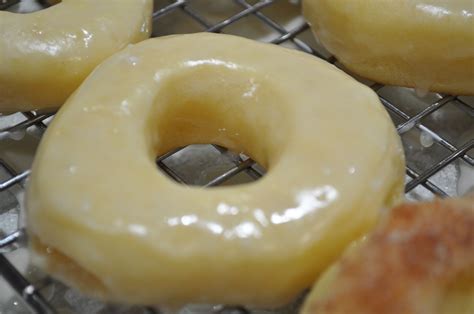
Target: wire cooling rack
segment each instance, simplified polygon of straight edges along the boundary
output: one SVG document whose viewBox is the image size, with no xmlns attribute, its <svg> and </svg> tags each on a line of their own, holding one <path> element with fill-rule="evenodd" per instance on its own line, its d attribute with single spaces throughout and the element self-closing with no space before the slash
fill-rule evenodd
<svg viewBox="0 0 474 314">
<path fill-rule="evenodd" d="M 87 298 L 55 281 L 31 266 L 27 266 L 26 240 L 23 227 L 21 201 L 25 180 L 30 173 L 29 169 L 36 147 L 54 114 L 34 112 L 24 112 L 0 117 L 0 274 L 0 313 L 161 313 L 158 309 L 103 304 L 99 301 Z M 374 90 L 389 113 L 402 139 L 407 159 L 406 178 L 406 196 L 408 200 L 426 200 L 436 196 L 445 197 L 460 196 L 474 191 L 474 98 L 423 92 L 405 88 L 385 86 L 353 76 Z M 155 8 L 153 16 L 154 36 L 202 31 L 229 33 L 301 50 L 327 61 L 345 70 L 314 38 L 301 16 L 298 1 L 202 0 L 181 0 L 171 1 L 155 0 Z M 177 149 L 157 158 L 157 166 L 171 178 L 181 183 L 208 186 L 243 183 L 256 180 L 264 174 L 264 169 L 245 156 L 228 151 L 224 148 L 210 145 L 193 145 Z M 237 306 L 192 306 L 184 309 L 179 313 L 296 313 L 299 302 L 275 311 L 252 310 Z M 0 0 L 0 9 L 5 9 L 19 1 L 14 0 Z"/>
</svg>

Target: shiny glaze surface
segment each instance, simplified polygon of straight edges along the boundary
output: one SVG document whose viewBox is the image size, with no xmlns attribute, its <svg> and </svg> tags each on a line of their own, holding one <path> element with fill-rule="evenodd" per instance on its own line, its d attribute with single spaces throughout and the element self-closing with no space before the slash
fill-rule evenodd
<svg viewBox="0 0 474 314">
<path fill-rule="evenodd" d="M 388 115 L 373 92 L 333 66 L 303 53 L 227 35 L 195 34 L 152 39 L 126 49 L 101 64 L 61 109 L 45 135 L 36 156 L 27 193 L 29 234 L 50 248 L 38 252 L 47 259 L 53 249 L 68 257 L 95 279 L 93 286 L 86 284 L 86 292 L 95 292 L 109 299 L 135 303 L 182 304 L 188 303 L 239 304 L 269 307 L 285 304 L 313 282 L 319 272 L 335 259 L 347 244 L 371 228 L 381 208 L 391 206 L 403 194 L 404 160 L 399 138 Z M 177 185 L 156 169 L 155 158 L 173 148 L 194 143 L 212 143 L 247 153 L 268 169 L 268 174 L 259 181 L 246 185 L 206 189 Z M 82 285 L 57 267 L 48 267 L 50 271 L 75 286 Z"/>
<path fill-rule="evenodd" d="M 474 0 L 431 0 L 427 1 L 405 0 L 357 0 L 353 1 L 337 0 L 303 0 L 303 12 L 316 35 L 328 50 L 332 53 L 349 69 L 360 75 L 381 83 L 418 88 L 423 91 L 434 91 L 458 94 L 474 94 Z"/>
<path fill-rule="evenodd" d="M 48 9 L 28 14 L 18 14 L 0 11 L 0 112 L 11 112 L 38 109 L 53 109 L 59 107 L 101 61 L 130 44 L 146 39 L 150 36 L 152 0 L 66 0 Z"/>
<path fill-rule="evenodd" d="M 396 207 L 386 213 L 373 233 L 355 244 L 346 251 L 341 259 L 327 270 L 321 277 L 306 300 L 301 314 L 338 314 L 342 313 L 363 314 L 418 314 L 422 313 L 439 314 L 470 314 L 474 312 L 474 197 L 462 199 L 437 200 L 431 203 L 411 203 Z"/>
</svg>

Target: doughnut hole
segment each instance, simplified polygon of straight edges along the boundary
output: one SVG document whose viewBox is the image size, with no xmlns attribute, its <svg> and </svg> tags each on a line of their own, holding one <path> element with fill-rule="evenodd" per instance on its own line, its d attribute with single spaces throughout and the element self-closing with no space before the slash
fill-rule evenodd
<svg viewBox="0 0 474 314">
<path fill-rule="evenodd" d="M 171 152 L 162 156 L 158 156 L 156 163 L 159 170 L 175 181 L 187 185 L 208 187 L 237 185 L 249 183 L 259 180 L 265 175 L 265 169 L 246 155 L 237 153 L 220 146 L 204 144 L 206 145 L 190 145 Z"/>
<path fill-rule="evenodd" d="M 155 111 L 148 125 L 152 128 L 153 156 L 160 156 L 180 147 L 196 144 L 211 144 L 226 148 L 237 154 L 242 153 L 250 157 L 266 169 L 271 169 L 278 159 L 285 146 L 290 131 L 288 113 L 284 110 L 282 105 L 286 99 L 280 95 L 277 89 L 255 73 L 244 69 L 237 71 L 228 66 L 198 66 L 185 69 L 178 74 L 166 79 L 156 98 Z"/>
</svg>

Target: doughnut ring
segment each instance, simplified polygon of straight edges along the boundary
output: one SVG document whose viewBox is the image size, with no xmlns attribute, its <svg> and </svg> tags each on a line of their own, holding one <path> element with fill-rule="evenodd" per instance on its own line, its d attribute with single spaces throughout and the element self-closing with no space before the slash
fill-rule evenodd
<svg viewBox="0 0 474 314">
<path fill-rule="evenodd" d="M 417 88 L 423 93 L 430 91 L 465 95 L 474 93 L 474 2 L 470 0 L 419 0 L 403 1 L 381 0 L 303 0 L 303 13 L 321 43 L 343 63 L 352 72 L 380 83 Z"/>
<path fill-rule="evenodd" d="M 317 275 L 339 255 L 348 243 L 370 230 L 377 219 L 380 208 L 392 206 L 403 195 L 404 159 L 400 140 L 388 115 L 373 91 L 357 82 L 335 67 L 304 53 L 228 35 L 216 34 L 192 34 L 151 39 L 123 50 L 100 65 L 60 110 L 43 138 L 35 159 L 27 192 L 28 228 L 39 263 L 49 272 L 73 286 L 106 299 L 129 303 L 182 305 L 186 303 L 239 304 L 263 307 L 274 307 L 288 302 L 314 281 Z M 174 148 L 198 143 L 210 143 L 248 154 L 269 171 L 263 178 L 251 184 L 207 189 L 178 185 L 157 170 L 155 158 Z"/>
<path fill-rule="evenodd" d="M 98 1 L 92 0 L 63 0 L 62 2 L 45 10 L 27 14 L 18 14 L 0 11 L 0 113 L 5 113 L 38 109 L 51 110 L 58 108 L 74 91 L 99 63 L 114 53 L 124 48 L 129 44 L 141 41 L 149 37 L 152 11 L 152 0 L 142 0 Z"/>
</svg>

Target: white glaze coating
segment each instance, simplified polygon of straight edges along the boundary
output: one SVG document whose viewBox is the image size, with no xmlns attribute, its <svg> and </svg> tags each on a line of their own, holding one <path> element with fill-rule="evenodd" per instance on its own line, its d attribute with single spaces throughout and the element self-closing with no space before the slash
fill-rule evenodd
<svg viewBox="0 0 474 314">
<path fill-rule="evenodd" d="M 429 90 L 457 94 L 474 94 L 474 0 L 345 0 L 304 0 L 303 5 L 303 12 L 316 35 L 328 50 L 334 54 L 346 67 L 360 75 L 378 82 L 387 84 L 412 87 L 427 91 Z"/>
<path fill-rule="evenodd" d="M 29 235 L 69 257 L 94 277 L 95 293 L 123 302 L 172 304 L 197 303 L 243 304 L 268 307 L 286 303 L 311 284 L 319 272 L 332 261 L 351 240 L 368 231 L 374 223 L 380 208 L 392 205 L 402 194 L 404 175 L 404 160 L 399 138 L 388 115 L 374 93 L 336 68 L 307 54 L 227 35 L 195 34 L 152 39 L 126 49 L 99 66 L 62 108 L 45 134 L 35 159 L 27 198 Z M 155 157 L 177 147 L 194 143 L 215 143 L 250 155 L 269 170 L 267 175 L 255 183 L 240 186 L 206 189 L 177 185 L 156 169 Z M 75 286 L 82 285 L 60 269 L 50 265 L 49 270 Z M 94 291 L 90 284 L 82 284 L 90 294 Z"/>
<path fill-rule="evenodd" d="M 152 0 L 66 0 L 48 9 L 28 14 L 19 14 L 0 11 L 0 112 L 10 112 L 37 109 L 53 109 L 59 107 L 101 61 L 130 44 L 149 38 L 152 7 Z"/>
</svg>

